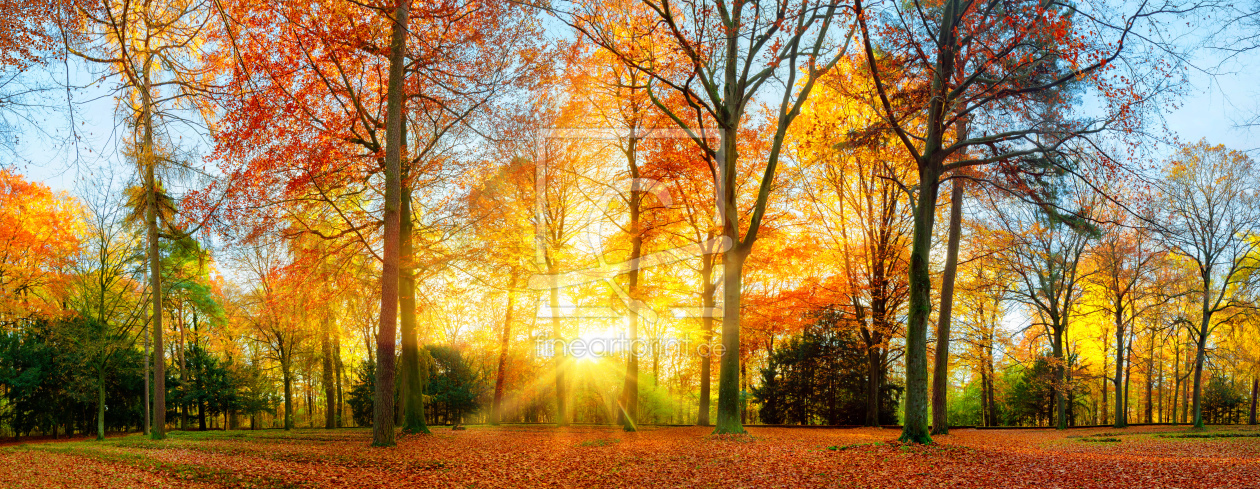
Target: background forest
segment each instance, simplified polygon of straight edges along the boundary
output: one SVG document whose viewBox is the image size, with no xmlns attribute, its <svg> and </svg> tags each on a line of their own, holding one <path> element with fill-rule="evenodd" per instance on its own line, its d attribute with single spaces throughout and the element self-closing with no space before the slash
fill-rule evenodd
<svg viewBox="0 0 1260 489">
<path fill-rule="evenodd" d="M 434 425 L 524 423 L 717 426 L 717 432 L 740 432 L 744 424 L 899 425 L 912 443 L 957 426 L 1123 426 L 1134 423 L 1255 424 L 1260 373 L 1260 171 L 1246 149 L 1181 139 L 1164 126 L 1165 109 L 1181 101 L 1193 53 L 1255 39 L 1253 18 L 1216 4 L 1033 1 L 831 2 L 613 1 L 589 3 L 450 0 L 431 2 L 164 0 L 1 2 L 0 150 L 0 435 L 16 437 L 108 432 L 374 426 L 377 444 L 392 444 L 394 425 L 415 433 Z M 83 184 L 71 193 L 30 178 L 23 147 L 52 143 L 72 153 Z M 111 101 L 112 129 L 73 124 L 88 92 Z M 39 128 L 42 110 L 67 117 L 69 135 Z M 112 132 L 110 149 L 92 148 L 85 134 Z M 1235 20 L 1208 34 L 1197 29 L 1212 16 Z M 109 152 L 109 164 L 85 164 L 88 153 Z"/>
</svg>

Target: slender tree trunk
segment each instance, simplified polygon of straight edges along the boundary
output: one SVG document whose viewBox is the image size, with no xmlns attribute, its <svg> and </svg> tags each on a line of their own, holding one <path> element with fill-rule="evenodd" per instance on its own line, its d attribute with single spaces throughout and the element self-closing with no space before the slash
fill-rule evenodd
<svg viewBox="0 0 1260 489">
<path fill-rule="evenodd" d="M 343 427 L 344 414 L 343 409 L 344 405 L 343 396 L 343 380 L 344 364 L 341 357 L 340 341 L 339 336 L 333 340 L 336 371 L 336 427 L 339 428 Z"/>
<path fill-rule="evenodd" d="M 179 333 L 179 342 L 176 346 L 178 353 L 178 358 L 180 365 L 180 380 L 185 392 L 191 380 L 189 377 L 186 362 L 186 339 L 182 311 L 180 311 L 178 318 L 172 317 L 172 323 L 178 327 Z M 181 412 L 180 427 L 181 430 L 188 430 L 188 403 L 181 400 L 179 407 Z M 182 302 L 176 310 L 182 309 Z"/>
<path fill-rule="evenodd" d="M 987 335 L 984 348 L 985 350 L 985 369 L 987 370 L 989 379 L 986 396 L 989 407 L 988 412 L 990 416 L 989 426 L 999 426 L 995 398 L 995 370 L 993 364 L 993 336 L 991 333 Z"/>
<path fill-rule="evenodd" d="M 333 429 L 336 423 L 335 408 L 334 362 L 331 333 L 332 321 L 329 312 L 325 311 L 322 322 L 321 335 L 322 367 L 322 382 L 325 393 L 325 429 Z"/>
<path fill-rule="evenodd" d="M 401 164 L 403 137 L 404 73 L 410 0 L 398 0 L 395 9 L 391 34 L 387 96 L 384 223 L 383 268 L 381 283 L 381 306 L 379 330 L 377 337 L 377 363 L 372 446 L 395 446 L 394 422 L 395 364 L 398 307 L 401 186 Z"/>
<path fill-rule="evenodd" d="M 1148 369 L 1146 377 L 1145 394 L 1145 423 L 1152 424 L 1153 410 L 1154 367 L 1154 332 L 1152 331 L 1149 339 L 1150 343 L 1148 350 Z"/>
<path fill-rule="evenodd" d="M 1257 395 L 1260 394 L 1260 377 L 1253 377 L 1253 380 L 1251 392 L 1251 397 L 1250 412 L 1248 424 L 1253 425 L 1257 425 Z"/>
<path fill-rule="evenodd" d="M 151 368 L 150 364 L 151 356 L 149 346 L 148 322 L 145 325 L 142 329 L 142 333 L 144 346 L 144 384 L 143 401 L 144 415 L 143 436 L 150 436 L 150 429 L 152 392 L 150 383 L 151 377 Z M 147 262 L 145 266 L 147 272 L 148 267 Z"/>
<path fill-rule="evenodd" d="M 941 303 L 938 320 L 937 337 L 935 356 L 932 405 L 933 411 L 933 426 L 931 435 L 946 435 L 949 431 L 947 404 L 949 340 L 955 277 L 956 277 L 961 226 L 962 201 L 964 193 L 963 180 L 955 179 L 952 184 L 951 197 L 951 210 L 946 261 L 942 282 Z"/>
<path fill-rule="evenodd" d="M 1202 416 L 1202 374 L 1204 366 L 1207 334 L 1210 318 L 1210 314 L 1205 314 L 1200 329 L 1197 345 L 1193 376 L 1193 428 L 1198 429 L 1204 429 L 1204 422 Z"/>
<path fill-rule="evenodd" d="M 1107 411 L 1110 407 L 1108 400 L 1108 386 L 1109 380 L 1106 374 L 1109 367 L 1106 365 L 1109 345 L 1106 340 L 1107 335 L 1105 331 L 1101 338 L 1102 346 L 1102 354 L 1103 360 L 1101 380 L 1101 406 L 1099 415 L 1100 419 L 1098 424 L 1103 425 L 1107 424 Z"/>
<path fill-rule="evenodd" d="M 1165 386 L 1165 371 L 1163 370 L 1162 359 L 1162 352 L 1159 364 L 1158 371 L 1159 376 L 1157 386 L 1157 404 L 1158 422 L 1162 423 L 1166 422 L 1166 413 L 1164 408 Z"/>
<path fill-rule="evenodd" d="M 103 365 L 98 367 L 97 378 L 98 383 L 97 410 L 97 440 L 105 440 L 105 423 L 104 419 L 105 413 L 105 369 Z M 1253 392 L 1253 413 L 1252 418 L 1254 421 L 1254 389 Z"/>
<path fill-rule="evenodd" d="M 882 353 L 879 347 L 874 345 L 868 345 L 867 352 L 867 386 L 866 401 L 867 401 L 865 422 L 867 426 L 876 427 L 881 427 L 880 412 L 880 382 L 882 370 Z"/>
<path fill-rule="evenodd" d="M 502 403 L 505 380 L 507 358 L 509 351 L 511 337 L 515 295 L 518 277 L 518 270 L 513 266 L 510 276 L 507 292 L 507 302 L 504 322 L 500 340 L 500 348 L 497 371 L 491 416 L 491 425 L 498 425 L 502 420 Z"/>
<path fill-rule="evenodd" d="M 154 357 L 153 376 L 153 422 L 150 428 L 151 439 L 159 440 L 165 438 L 166 411 L 165 398 L 165 355 L 163 339 L 162 312 L 163 297 L 158 229 L 157 224 L 157 203 L 158 193 L 156 177 L 156 157 L 154 153 L 154 135 L 151 92 L 150 91 L 149 70 L 152 61 L 151 57 L 145 61 L 143 76 L 144 87 L 142 90 L 143 118 L 143 127 L 142 155 L 146 196 L 146 207 L 145 214 L 148 245 L 148 256 L 150 275 L 150 299 Z"/>
<path fill-rule="evenodd" d="M 1179 334 L 1174 334 L 1174 388 L 1172 392 L 1171 407 L 1171 415 L 1168 421 L 1175 423 L 1179 423 L 1178 412 L 1178 403 L 1181 390 L 1181 385 L 1182 379 L 1180 375 L 1180 363 L 1181 363 Z"/>
<path fill-rule="evenodd" d="M 1123 407 L 1125 423 L 1127 427 L 1127 420 L 1130 413 L 1130 406 L 1129 402 L 1130 398 L 1131 372 L 1133 362 L 1132 355 L 1132 344 L 1135 339 L 1131 333 L 1127 348 L 1126 365 L 1124 374 L 1123 401 Z"/>
<path fill-rule="evenodd" d="M 1055 327 L 1053 354 L 1057 360 L 1055 390 L 1055 397 L 1057 416 L 1056 428 L 1062 430 L 1067 428 L 1066 397 L 1067 382 L 1066 375 L 1066 362 L 1063 344 L 1064 332 L 1066 328 L 1061 324 Z M 1059 321 L 1065 321 L 1063 318 Z"/>
<path fill-rule="evenodd" d="M 1118 428 L 1122 428 L 1127 426 L 1127 417 L 1124 410 L 1123 387 L 1125 366 L 1125 328 L 1123 322 L 1121 309 L 1117 309 L 1115 320 L 1116 320 L 1116 330 L 1115 371 L 1113 379 L 1115 390 L 1114 421 L 1113 427 Z"/>
<path fill-rule="evenodd" d="M 702 324 L 702 337 L 707 349 L 707 354 L 700 356 L 700 395 L 697 420 L 697 426 L 710 426 L 710 418 L 711 388 L 712 379 L 711 366 L 714 349 L 712 344 L 715 303 L 716 285 L 713 281 L 712 277 L 716 255 L 706 254 L 701 257 L 702 261 L 700 273 L 703 284 L 701 298 L 704 309 L 701 320 Z"/>
<path fill-rule="evenodd" d="M 411 206 L 411 184 L 404 184 L 402 190 L 400 224 L 400 248 L 401 258 L 399 302 L 401 322 L 401 390 L 400 397 L 402 401 L 403 431 L 410 433 L 429 433 L 425 420 L 423 400 L 424 388 L 420 363 L 420 349 L 416 328 L 413 229 Z"/>
<path fill-rule="evenodd" d="M 284 388 L 284 414 L 283 427 L 286 431 L 292 429 L 294 425 L 293 410 L 292 387 L 291 354 L 285 353 L 282 357 L 281 361 L 283 386 Z"/>
<path fill-rule="evenodd" d="M 566 356 L 561 329 L 561 320 L 559 306 L 559 287 L 554 281 L 557 276 L 557 270 L 554 260 L 548 262 L 550 276 L 553 277 L 553 284 L 549 291 L 549 304 L 552 327 L 553 361 L 556 401 L 556 422 L 558 426 L 569 426 L 569 417 L 567 399 L 567 389 L 564 372 L 567 365 Z"/>
<path fill-rule="evenodd" d="M 628 328 L 630 347 L 627 353 L 627 362 L 621 403 L 622 407 L 620 415 L 624 432 L 638 431 L 636 427 L 640 420 L 638 416 L 639 392 L 639 357 L 637 349 L 640 314 L 637 290 L 640 276 L 638 262 L 641 257 L 643 241 L 641 222 L 643 192 L 641 187 L 637 156 L 638 139 L 632 131 L 625 151 L 632 180 L 628 204 L 630 238 L 631 246 L 629 259 L 628 286 L 629 309 Z M 637 121 L 631 121 L 631 127 L 635 126 Z M 655 355 L 655 345 L 653 351 Z"/>
</svg>

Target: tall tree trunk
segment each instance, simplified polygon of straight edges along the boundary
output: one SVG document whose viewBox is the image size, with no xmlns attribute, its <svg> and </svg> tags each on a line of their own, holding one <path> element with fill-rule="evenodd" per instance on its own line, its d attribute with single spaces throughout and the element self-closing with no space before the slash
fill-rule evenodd
<svg viewBox="0 0 1260 489">
<path fill-rule="evenodd" d="M 1154 332 L 1152 331 L 1149 340 L 1150 344 L 1148 350 L 1148 369 L 1146 377 L 1145 394 L 1145 423 L 1149 424 L 1152 423 L 1153 411 L 1154 366 Z"/>
<path fill-rule="evenodd" d="M 142 334 L 144 346 L 144 378 L 143 407 L 144 413 L 143 436 L 150 436 L 151 422 L 151 410 L 152 392 L 150 383 L 151 379 L 151 354 L 149 346 L 150 337 L 148 330 L 148 322 L 146 321 L 145 325 L 142 329 Z M 145 268 L 147 273 L 148 265 L 146 261 Z"/>
<path fill-rule="evenodd" d="M 149 75 L 152 60 L 149 56 L 144 64 L 142 97 L 143 141 L 142 153 L 146 198 L 145 220 L 146 224 L 150 278 L 150 300 L 154 358 L 153 365 L 153 422 L 150 428 L 151 439 L 159 440 L 165 438 L 166 411 L 165 398 L 165 355 L 163 339 L 162 312 L 163 297 L 158 229 L 157 224 L 157 203 L 158 193 L 156 177 L 156 157 L 154 153 L 154 136 L 152 104 Z"/>
<path fill-rule="evenodd" d="M 1125 327 L 1123 321 L 1123 314 L 1121 309 L 1117 308 L 1115 316 L 1116 335 L 1115 372 L 1113 379 L 1115 394 L 1114 417 L 1114 422 L 1113 427 L 1118 428 L 1122 428 L 1127 426 L 1127 418 L 1124 408 L 1123 390 L 1125 357 L 1124 358 L 1125 346 Z"/>
<path fill-rule="evenodd" d="M 338 337 L 333 340 L 336 371 L 336 427 L 339 428 L 343 427 L 344 414 L 343 411 L 344 404 L 343 397 L 343 380 L 344 364 L 341 357 L 340 339 Z"/>
<path fill-rule="evenodd" d="M 743 433 L 740 404 L 740 308 L 742 284 L 742 271 L 747 252 L 743 246 L 737 246 L 725 252 L 723 263 L 723 308 L 722 349 L 719 362 L 719 376 L 717 418 L 715 433 L 722 434 Z M 728 221 L 734 217 L 727 216 Z"/>
<path fill-rule="evenodd" d="M 411 196 L 412 192 L 410 184 L 404 183 L 402 190 L 400 224 L 400 260 L 401 264 L 399 290 L 401 349 L 401 387 L 400 397 L 402 401 L 403 431 L 410 433 L 429 433 L 425 420 L 423 400 L 424 388 L 420 362 L 420 348 L 416 330 L 413 230 L 411 206 Z"/>
<path fill-rule="evenodd" d="M 294 425 L 293 409 L 292 386 L 291 353 L 282 353 L 281 363 L 282 371 L 282 378 L 284 390 L 284 415 L 283 426 L 286 431 L 292 429 Z"/>
<path fill-rule="evenodd" d="M 870 345 L 867 349 L 867 388 L 866 399 L 867 403 L 866 410 L 865 425 L 873 427 L 881 427 L 880 410 L 880 380 L 882 376 L 882 354 L 881 350 L 878 346 Z"/>
<path fill-rule="evenodd" d="M 1202 416 L 1202 374 L 1204 366 L 1207 334 L 1210 318 L 1210 314 L 1205 313 L 1203 318 L 1198 337 L 1194 368 L 1193 389 L 1193 428 L 1198 429 L 1204 428 L 1204 422 Z"/>
<path fill-rule="evenodd" d="M 328 311 L 325 311 L 321 326 L 322 377 L 322 382 L 325 393 L 325 429 L 331 429 L 335 427 L 335 405 L 334 364 L 331 334 L 332 320 Z"/>
<path fill-rule="evenodd" d="M 391 34 L 387 93 L 384 224 L 383 267 L 381 282 L 381 301 L 379 330 L 377 337 L 377 361 L 372 446 L 395 446 L 394 421 L 396 336 L 398 312 L 401 181 L 401 164 L 403 137 L 404 73 L 410 0 L 398 0 L 394 12 Z"/>
<path fill-rule="evenodd" d="M 1123 407 L 1125 423 L 1127 426 L 1127 420 L 1130 413 L 1130 398 L 1131 372 L 1133 364 L 1132 353 L 1132 345 L 1135 339 L 1135 335 L 1130 334 L 1129 344 L 1126 349 L 1127 353 L 1126 360 L 1126 365 L 1124 373 L 1123 400 Z"/>
<path fill-rule="evenodd" d="M 500 348 L 494 393 L 491 416 L 491 425 L 498 425 L 502 420 L 502 403 L 505 380 L 506 366 L 512 332 L 512 326 L 515 298 L 518 276 L 518 269 L 513 266 L 510 276 L 507 292 L 507 302 L 504 322 L 500 340 Z"/>
<path fill-rule="evenodd" d="M 700 395 L 697 420 L 697 426 L 710 426 L 711 387 L 712 379 L 711 365 L 714 349 L 712 344 L 715 303 L 716 286 L 712 278 L 716 254 L 706 254 L 701 256 L 702 260 L 700 274 L 702 281 L 701 299 L 704 310 L 701 318 L 702 326 L 702 337 L 707 349 L 706 354 L 700 356 Z"/>
<path fill-rule="evenodd" d="M 640 273 L 638 265 L 642 250 L 643 239 L 640 227 L 642 197 L 643 193 L 639 187 L 636 151 L 637 139 L 632 137 L 629 141 L 627 155 L 633 180 L 629 200 L 630 230 L 631 234 L 630 267 L 628 275 L 628 289 L 629 307 L 628 328 L 630 347 L 628 352 L 622 399 L 622 408 L 623 430 L 628 432 L 637 431 L 639 394 L 639 361 L 637 349 L 639 324 L 639 306 L 637 290 Z M 653 344 L 654 355 L 656 349 Z"/>
<path fill-rule="evenodd" d="M 1257 395 L 1260 394 L 1260 377 L 1253 377 L 1253 380 L 1251 392 L 1251 397 L 1250 412 L 1248 424 L 1252 425 L 1256 425 L 1258 421 L 1257 418 Z"/>
<path fill-rule="evenodd" d="M 1066 377 L 1066 360 L 1063 345 L 1064 333 L 1066 328 L 1061 323 L 1055 327 L 1054 336 L 1053 354 L 1057 360 L 1055 390 L 1055 396 L 1057 417 L 1056 428 L 1062 430 L 1067 428 L 1066 398 L 1067 380 Z M 1065 319 L 1059 319 L 1059 321 L 1065 321 Z"/>
<path fill-rule="evenodd" d="M 105 424 L 104 420 L 105 412 L 105 367 L 102 365 L 98 367 L 97 376 L 98 390 L 97 395 L 97 440 L 105 440 Z M 1253 421 L 1254 419 L 1254 389 L 1253 391 Z"/>
<path fill-rule="evenodd" d="M 909 305 L 905 355 L 906 363 L 905 412 L 900 442 L 926 444 L 931 442 L 928 426 L 928 386 L 926 350 L 928 322 L 931 310 L 931 281 L 929 265 L 931 242 L 935 208 L 939 186 L 939 175 L 934 162 L 921 166 L 919 173 L 921 182 L 914 215 L 914 227 L 909 274 Z"/>
<path fill-rule="evenodd" d="M 989 383 L 988 392 L 984 394 L 989 403 L 989 426 L 998 426 L 998 404 L 994 399 L 994 393 L 995 389 L 993 385 L 996 377 L 993 370 L 993 333 L 985 334 L 984 345 L 984 368 L 989 374 Z"/>
<path fill-rule="evenodd" d="M 955 179 L 952 184 L 951 197 L 951 210 L 946 261 L 942 283 L 940 312 L 938 317 L 937 340 L 935 355 L 932 407 L 933 411 L 933 426 L 931 435 L 948 434 L 948 421 L 947 402 L 949 341 L 955 277 L 956 277 L 960 237 L 962 204 L 964 187 L 962 179 Z"/>
<path fill-rule="evenodd" d="M 1178 403 L 1180 396 L 1182 379 L 1180 373 L 1180 366 L 1181 362 L 1179 333 L 1174 333 L 1174 388 L 1172 392 L 1171 407 L 1171 415 L 1169 419 L 1171 423 L 1179 423 L 1178 412 Z"/>
<path fill-rule="evenodd" d="M 186 342 L 185 331 L 182 312 L 182 302 L 177 309 L 172 313 L 179 311 L 178 317 L 172 317 L 172 321 L 179 331 L 179 342 L 176 346 L 178 354 L 178 359 L 180 366 L 180 380 L 185 393 L 191 380 L 187 370 L 186 355 Z M 179 407 L 181 415 L 180 424 L 180 430 L 188 430 L 188 402 L 181 400 Z"/>
<path fill-rule="evenodd" d="M 569 417 L 567 399 L 567 392 L 564 371 L 567 366 L 565 349 L 561 328 L 561 320 L 559 306 L 559 287 L 555 281 L 557 276 L 557 268 L 554 259 L 548 261 L 548 271 L 553 280 L 549 293 L 549 305 L 552 327 L 553 362 L 556 402 L 556 424 L 560 426 L 569 426 Z"/>
</svg>

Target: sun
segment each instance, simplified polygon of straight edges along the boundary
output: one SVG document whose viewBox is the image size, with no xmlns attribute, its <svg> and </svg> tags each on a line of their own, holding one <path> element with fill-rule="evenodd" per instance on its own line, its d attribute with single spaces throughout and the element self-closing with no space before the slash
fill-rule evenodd
<svg viewBox="0 0 1260 489">
<path fill-rule="evenodd" d="M 588 332 L 580 334 L 578 339 L 571 345 L 575 359 L 580 362 L 593 362 L 610 355 L 618 350 L 618 335 L 614 332 L 609 330 Z"/>
</svg>

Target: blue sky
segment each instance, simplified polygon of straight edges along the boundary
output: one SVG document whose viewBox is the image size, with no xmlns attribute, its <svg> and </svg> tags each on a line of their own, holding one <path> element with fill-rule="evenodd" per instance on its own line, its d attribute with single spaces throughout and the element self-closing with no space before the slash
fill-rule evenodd
<svg viewBox="0 0 1260 489">
<path fill-rule="evenodd" d="M 66 109 L 65 91 L 49 91 L 46 103 L 63 109 L 57 111 L 43 110 L 28 114 L 28 119 L 41 129 L 26 127 L 15 150 L 21 159 L 18 164 L 19 170 L 29 179 L 43 182 L 53 188 L 79 194 L 91 188 L 102 173 L 111 173 L 123 180 L 130 178 L 134 170 L 117 155 L 118 139 L 123 130 L 115 116 L 115 102 L 111 96 L 111 87 L 105 84 L 74 91 L 72 95 L 76 104 L 75 120 L 81 139 L 77 144 L 66 143 L 70 125 Z M 1192 142 L 1204 138 L 1213 143 L 1222 143 L 1231 148 L 1249 151 L 1260 158 L 1260 130 L 1238 126 L 1260 114 L 1260 90 L 1255 82 L 1260 79 L 1260 53 L 1245 53 L 1222 65 L 1219 51 L 1201 50 L 1191 64 L 1201 68 L 1187 70 L 1186 97 L 1180 100 L 1179 106 L 1166 108 L 1162 114 L 1170 131 L 1183 142 Z M 82 84 L 94 78 L 83 67 L 70 64 L 71 78 L 75 84 Z M 12 166 L 10 154 L 2 154 L 0 166 Z M 52 75 L 62 80 L 65 72 L 54 65 Z M 198 138 L 189 131 L 180 131 L 185 133 L 183 144 Z M 1168 155 L 1169 148 L 1159 148 L 1152 152 L 1156 155 Z M 1218 72 L 1209 76 L 1204 70 Z"/>
</svg>

